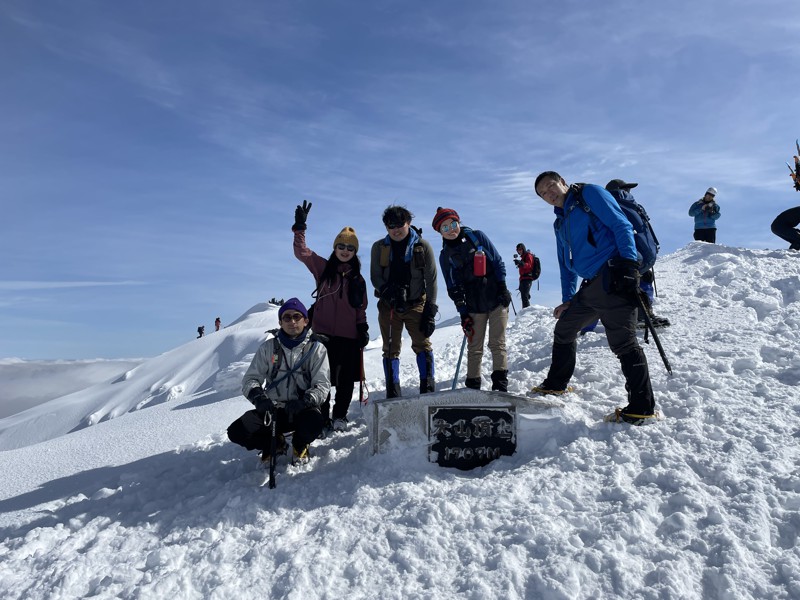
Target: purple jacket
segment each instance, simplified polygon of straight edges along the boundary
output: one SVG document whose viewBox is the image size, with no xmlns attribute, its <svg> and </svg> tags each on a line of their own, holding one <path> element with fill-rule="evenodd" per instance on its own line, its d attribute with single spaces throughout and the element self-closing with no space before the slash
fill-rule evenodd
<svg viewBox="0 0 800 600">
<path fill-rule="evenodd" d="M 313 313 L 311 327 L 314 332 L 325 335 L 356 339 L 358 335 L 356 324 L 367 323 L 366 315 L 367 295 L 365 290 L 362 307 L 358 309 L 352 307 L 348 299 L 350 280 L 349 274 L 352 269 L 350 264 L 340 264 L 339 269 L 339 276 L 332 282 L 326 282 L 319 288 Z M 294 234 L 294 254 L 311 272 L 317 285 L 328 261 L 315 253 L 306 246 L 304 230 L 296 230 Z"/>
</svg>

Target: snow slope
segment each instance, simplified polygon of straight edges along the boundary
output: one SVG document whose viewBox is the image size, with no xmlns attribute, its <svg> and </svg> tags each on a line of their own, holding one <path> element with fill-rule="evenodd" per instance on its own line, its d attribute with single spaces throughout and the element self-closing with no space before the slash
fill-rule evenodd
<svg viewBox="0 0 800 600">
<path fill-rule="evenodd" d="M 277 323 L 274 307 L 256 306 L 235 325 L 142 363 L 117 382 L 100 384 L 1 421 L 0 558 L 0 597 L 9 598 L 612 598 L 800 598 L 800 407 L 795 399 L 800 370 L 797 333 L 800 322 L 800 261 L 789 251 L 746 250 L 696 242 L 658 261 L 656 313 L 669 317 L 674 325 L 659 332 L 675 373 L 668 378 L 653 343 L 646 346 L 654 387 L 666 421 L 639 428 L 599 421 L 625 396 L 619 368 L 601 332 L 580 338 L 575 393 L 568 396 L 563 409 L 535 415 L 521 411 L 516 454 L 469 473 L 438 468 L 413 448 L 371 456 L 360 406 L 351 407 L 352 427 L 344 434 L 318 441 L 313 461 L 304 467 L 279 466 L 278 487 L 269 491 L 254 454 L 226 442 L 225 426 L 249 406 L 238 390 L 239 378 L 266 329 Z M 553 322 L 550 307 L 532 306 L 509 326 L 510 391 L 522 393 L 542 380 L 548 366 Z M 443 326 L 433 337 L 440 388 L 448 388 L 462 339 L 457 326 Z M 379 342 L 373 341 L 364 356 L 372 402 L 383 398 Z M 404 391 L 409 396 L 416 386 L 413 359 L 406 339 L 402 360 Z"/>
</svg>

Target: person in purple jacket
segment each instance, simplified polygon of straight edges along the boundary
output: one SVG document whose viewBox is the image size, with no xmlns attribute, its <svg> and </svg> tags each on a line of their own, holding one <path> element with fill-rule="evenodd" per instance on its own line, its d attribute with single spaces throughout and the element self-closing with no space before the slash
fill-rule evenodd
<svg viewBox="0 0 800 600">
<path fill-rule="evenodd" d="M 330 394 L 322 407 L 322 413 L 328 427 L 336 431 L 346 430 L 348 421 L 347 416 L 354 389 L 354 383 L 361 380 L 361 351 L 369 342 L 368 322 L 366 318 L 367 298 L 366 283 L 361 273 L 361 264 L 357 254 L 359 245 L 355 230 L 351 227 L 344 227 L 334 240 L 332 253 L 326 260 L 308 248 L 305 241 L 306 223 L 312 204 L 304 200 L 302 206 L 298 205 L 295 212 L 294 235 L 293 247 L 295 256 L 307 267 L 314 277 L 317 286 L 313 295 L 316 300 L 311 311 L 311 326 L 314 332 L 321 335 L 329 360 L 331 385 L 336 388 L 332 415 L 330 409 Z"/>
</svg>

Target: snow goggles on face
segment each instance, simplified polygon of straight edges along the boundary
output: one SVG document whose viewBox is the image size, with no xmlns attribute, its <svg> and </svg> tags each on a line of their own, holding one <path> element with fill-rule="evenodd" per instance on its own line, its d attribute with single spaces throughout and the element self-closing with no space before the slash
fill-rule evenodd
<svg viewBox="0 0 800 600">
<path fill-rule="evenodd" d="M 281 320 L 286 323 L 295 322 L 300 321 L 305 318 L 301 313 L 297 313 L 287 314 L 289 313 L 282 315 Z"/>
<path fill-rule="evenodd" d="M 344 244 L 340 243 L 336 245 L 336 249 L 342 251 L 346 250 L 350 252 L 355 252 L 357 248 L 353 245 L 349 244 Z"/>
<path fill-rule="evenodd" d="M 439 231 L 442 233 L 447 233 L 451 231 L 455 232 L 455 231 L 459 226 L 459 225 L 458 221 L 451 221 L 450 224 L 444 224 L 440 227 Z"/>
<path fill-rule="evenodd" d="M 387 223 L 385 227 L 389 230 L 398 229 L 402 228 L 405 224 L 406 223 Z"/>
</svg>

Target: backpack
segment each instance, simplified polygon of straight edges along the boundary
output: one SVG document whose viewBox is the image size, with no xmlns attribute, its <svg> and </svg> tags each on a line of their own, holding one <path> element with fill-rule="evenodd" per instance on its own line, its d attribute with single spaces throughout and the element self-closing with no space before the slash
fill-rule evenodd
<svg viewBox="0 0 800 600">
<path fill-rule="evenodd" d="M 541 265 L 539 257 L 532 253 L 533 259 L 533 267 L 531 272 L 532 280 L 536 280 L 540 277 L 541 271 Z"/>
<path fill-rule="evenodd" d="M 614 197 L 623 213 L 631 224 L 634 231 L 634 240 L 637 251 L 641 257 L 641 263 L 639 269 L 640 273 L 644 273 L 650 270 L 654 265 L 660 246 L 645 209 L 638 203 L 630 193 L 625 190 L 613 190 L 610 194 Z M 571 185 L 570 189 L 574 191 L 577 204 L 586 212 L 594 216 L 590 208 L 583 198 L 583 187 L 587 184 L 581 183 Z"/>
</svg>

